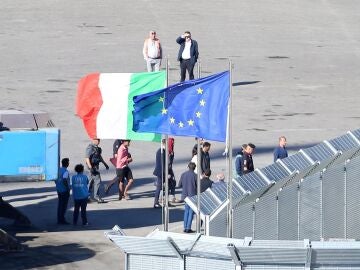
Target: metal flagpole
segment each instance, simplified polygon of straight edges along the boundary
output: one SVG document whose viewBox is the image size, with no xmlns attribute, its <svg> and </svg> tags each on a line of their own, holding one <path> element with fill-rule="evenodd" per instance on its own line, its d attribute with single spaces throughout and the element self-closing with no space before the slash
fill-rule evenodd
<svg viewBox="0 0 360 270">
<path fill-rule="evenodd" d="M 163 202 L 164 216 L 164 231 L 168 231 L 169 219 L 169 187 L 168 182 L 169 184 L 168 177 L 168 169 L 169 159 L 168 139 L 168 135 L 165 135 L 165 176 L 164 174 L 165 180 L 165 196 L 162 198 L 166 200 Z"/>
<path fill-rule="evenodd" d="M 196 166 L 197 170 L 197 200 L 196 227 L 196 232 L 200 234 L 201 228 L 200 209 L 201 208 L 200 193 L 200 181 L 201 181 L 200 177 L 201 171 L 201 167 L 200 165 L 201 159 L 200 138 L 197 138 L 197 162 Z M 198 65 L 198 78 L 202 77 L 201 76 L 201 63 L 199 60 Z"/>
<path fill-rule="evenodd" d="M 228 206 L 228 237 L 231 238 L 233 237 L 233 218 L 232 211 L 233 205 L 232 196 L 233 184 L 232 180 L 233 176 L 232 169 L 232 155 L 233 157 L 232 148 L 232 75 L 233 65 L 231 59 L 229 59 L 229 69 L 230 73 L 229 80 L 230 80 L 229 85 L 230 89 L 229 90 L 229 94 L 228 121 L 228 131 L 227 129 L 228 137 L 228 161 L 227 159 L 228 165 L 228 190 L 227 194 L 229 203 Z"/>
<path fill-rule="evenodd" d="M 169 160 L 168 141 L 168 135 L 165 135 L 165 169 L 165 179 L 163 180 L 163 184 L 165 181 L 165 196 L 163 196 L 163 205 L 164 225 L 164 231 L 168 231 L 169 219 L 169 198 L 168 194 L 169 189 L 168 182 L 168 168 Z M 167 57 L 166 62 L 166 86 L 170 85 L 169 84 L 169 75 L 168 77 L 169 69 L 169 61 Z M 163 193 L 163 187 L 162 189 L 161 193 L 162 191 Z"/>
</svg>

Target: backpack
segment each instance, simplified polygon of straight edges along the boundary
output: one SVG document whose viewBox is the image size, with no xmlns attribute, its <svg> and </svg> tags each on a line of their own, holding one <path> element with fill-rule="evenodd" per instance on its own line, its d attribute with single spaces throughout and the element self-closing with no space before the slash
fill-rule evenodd
<svg viewBox="0 0 360 270">
<path fill-rule="evenodd" d="M 89 158 L 91 165 L 94 166 L 94 165 L 97 166 L 99 165 L 102 159 L 101 160 L 101 155 L 102 149 L 99 147 L 94 147 L 93 145 L 92 149 L 92 153 Z"/>
</svg>

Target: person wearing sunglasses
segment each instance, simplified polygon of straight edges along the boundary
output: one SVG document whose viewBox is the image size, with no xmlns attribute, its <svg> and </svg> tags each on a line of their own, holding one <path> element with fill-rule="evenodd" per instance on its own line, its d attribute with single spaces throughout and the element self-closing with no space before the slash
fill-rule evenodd
<svg viewBox="0 0 360 270">
<path fill-rule="evenodd" d="M 147 64 L 147 70 L 148 72 L 159 71 L 160 69 L 161 62 L 162 56 L 162 50 L 160 41 L 157 37 L 156 35 L 156 31 L 153 30 L 149 32 L 149 37 L 145 39 L 143 49 L 143 55 L 145 60 Z"/>
<path fill-rule="evenodd" d="M 177 38 L 176 41 L 180 46 L 177 59 L 180 63 L 180 82 L 184 81 L 186 77 L 186 72 L 187 70 L 188 74 L 190 80 L 194 79 L 194 74 L 193 72 L 195 64 L 197 61 L 199 54 L 198 49 L 198 45 L 197 41 L 192 39 L 191 37 L 191 33 L 189 31 L 185 31 L 182 35 Z"/>
</svg>

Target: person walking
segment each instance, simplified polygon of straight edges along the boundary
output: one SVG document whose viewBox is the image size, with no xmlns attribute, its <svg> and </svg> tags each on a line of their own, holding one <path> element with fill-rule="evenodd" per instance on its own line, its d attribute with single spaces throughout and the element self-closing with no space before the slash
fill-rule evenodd
<svg viewBox="0 0 360 270">
<path fill-rule="evenodd" d="M 159 71 L 160 69 L 161 62 L 162 58 L 162 49 L 160 41 L 157 37 L 156 35 L 156 31 L 152 30 L 149 33 L 149 37 L 145 39 L 143 47 L 143 55 L 147 65 L 147 71 L 150 72 Z"/>
<path fill-rule="evenodd" d="M 116 176 L 107 188 L 106 192 L 108 192 L 113 182 L 119 181 L 119 199 L 120 201 L 123 197 L 127 200 L 131 199 L 128 193 L 128 191 L 132 184 L 134 180 L 133 179 L 132 171 L 129 166 L 129 165 L 133 160 L 131 155 L 128 150 L 130 144 L 130 140 L 124 139 L 126 140 L 123 140 L 121 145 L 118 150 L 117 154 L 116 171 Z M 125 186 L 125 179 L 127 180 L 127 184 Z"/>
<path fill-rule="evenodd" d="M 177 59 L 180 63 L 180 82 L 181 82 L 185 81 L 186 75 L 186 70 L 188 73 L 189 79 L 192 80 L 194 79 L 194 72 L 193 72 L 195 64 L 197 61 L 199 54 L 197 41 L 192 39 L 190 31 L 185 31 L 182 35 L 177 38 L 176 41 L 180 46 Z"/>
<path fill-rule="evenodd" d="M 241 161 L 241 174 L 239 175 L 244 175 L 253 171 L 254 171 L 254 166 L 252 156 L 253 152 L 256 147 L 254 144 L 250 143 L 248 143 L 244 151 L 242 160 Z"/>
<path fill-rule="evenodd" d="M 157 150 L 156 154 L 156 158 L 155 167 L 153 173 L 153 175 L 157 177 L 156 181 L 156 185 L 154 197 L 154 203 L 153 207 L 156 208 L 160 208 L 161 206 L 159 203 L 159 199 L 160 193 L 163 187 L 163 183 L 165 178 L 165 169 L 164 171 L 165 165 L 165 154 L 166 156 L 165 149 L 165 144 L 166 140 L 162 138 L 161 147 Z"/>
<path fill-rule="evenodd" d="M 178 188 L 182 188 L 181 199 L 183 202 L 186 197 L 191 197 L 195 195 L 196 195 L 197 183 L 197 177 L 194 171 L 196 164 L 192 162 L 191 161 L 188 165 L 188 171 L 184 172 L 181 176 L 180 178 Z M 184 232 L 186 233 L 190 233 L 194 232 L 191 228 L 194 212 L 187 203 L 185 203 L 184 216 Z"/>
<path fill-rule="evenodd" d="M 237 153 L 235 158 L 233 172 L 233 176 L 235 179 L 239 177 L 242 174 L 241 169 L 241 165 L 243 161 L 243 157 L 245 150 L 247 146 L 247 144 L 243 144 L 241 150 Z"/>
<path fill-rule="evenodd" d="M 91 141 L 93 142 L 87 146 L 85 156 L 85 161 L 87 166 L 90 171 L 90 176 L 91 174 L 89 188 L 90 193 L 90 197 L 94 197 L 89 200 L 94 200 L 98 202 L 99 203 L 105 203 L 105 202 L 101 197 L 100 195 L 101 177 L 100 173 L 99 168 L 100 163 L 104 163 L 103 164 L 108 171 L 109 167 L 102 157 L 102 150 L 100 146 L 99 148 L 100 140 L 101 139 L 95 138 Z"/>
<path fill-rule="evenodd" d="M 61 224 L 65 225 L 70 223 L 65 220 L 65 215 L 67 208 L 70 195 L 70 178 L 68 169 L 67 169 L 69 165 L 69 158 L 63 158 L 61 161 L 61 166 L 59 170 L 59 176 L 57 180 L 55 181 L 56 185 L 56 188 L 58 196 L 57 220 L 57 224 Z"/>
<path fill-rule="evenodd" d="M 72 176 L 71 183 L 72 183 L 72 187 L 74 203 L 73 221 L 73 225 L 77 225 L 77 224 L 79 213 L 80 208 L 81 210 L 82 225 L 86 226 L 88 225 L 86 209 L 87 207 L 87 201 L 89 194 L 88 185 L 89 181 L 87 176 L 83 173 L 84 171 L 84 166 L 81 164 L 77 164 L 74 169 L 77 174 Z"/>
<path fill-rule="evenodd" d="M 162 138 L 161 146 L 156 153 L 156 158 L 155 167 L 153 173 L 153 175 L 157 177 L 155 184 L 156 188 L 155 187 L 154 202 L 154 208 L 160 208 L 159 199 L 161 191 L 164 191 L 165 175 L 165 161 L 166 153 L 165 148 L 166 140 Z M 174 174 L 172 167 L 174 155 L 174 139 L 169 137 L 168 148 L 169 153 L 168 168 L 168 176 L 169 192 L 172 197 L 172 202 L 177 202 L 175 194 L 176 182 Z"/>
<path fill-rule="evenodd" d="M 277 160 L 278 159 L 282 159 L 288 157 L 288 153 L 286 148 L 287 142 L 286 137 L 284 136 L 280 136 L 279 139 L 279 145 L 275 148 L 273 153 L 274 161 L 275 163 Z"/>
</svg>

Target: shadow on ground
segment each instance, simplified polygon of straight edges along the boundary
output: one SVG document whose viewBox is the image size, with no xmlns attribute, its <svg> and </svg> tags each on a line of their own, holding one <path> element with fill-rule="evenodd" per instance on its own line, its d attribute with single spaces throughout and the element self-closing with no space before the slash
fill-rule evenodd
<svg viewBox="0 0 360 270">
<path fill-rule="evenodd" d="M 80 245 L 75 243 L 70 244 L 56 245 L 47 245 L 28 248 L 26 246 L 24 252 L 14 253 L 0 253 L 0 269 L 10 269 L 14 270 L 19 269 L 31 269 L 43 267 L 49 267 L 62 264 L 85 260 L 91 257 L 95 256 L 95 251 L 91 250 Z M 22 239 L 22 236 L 17 238 L 22 242 L 29 240 L 30 239 Z M 41 254 L 41 257 L 38 256 Z"/>
</svg>

